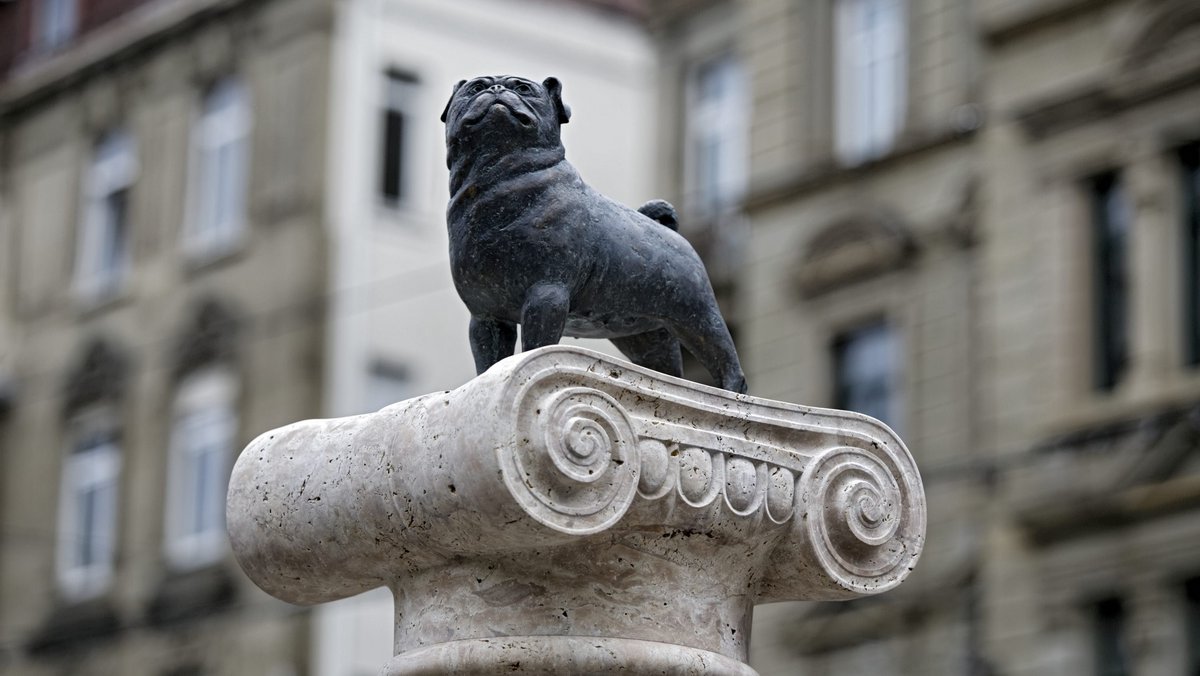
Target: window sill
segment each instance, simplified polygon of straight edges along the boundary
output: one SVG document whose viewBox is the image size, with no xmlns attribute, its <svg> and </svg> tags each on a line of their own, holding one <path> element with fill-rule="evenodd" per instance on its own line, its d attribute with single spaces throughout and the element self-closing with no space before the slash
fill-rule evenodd
<svg viewBox="0 0 1200 676">
<path fill-rule="evenodd" d="M 892 168 L 909 166 L 908 161 L 920 155 L 959 145 L 972 139 L 979 127 L 973 129 L 959 130 L 948 128 L 917 134 L 902 135 L 890 151 L 875 158 L 855 164 L 848 164 L 831 157 L 823 161 L 789 173 L 777 179 L 761 180 L 751 184 L 749 193 L 743 202 L 744 211 L 751 212 L 804 196 L 825 188 L 855 181 Z"/>
<path fill-rule="evenodd" d="M 1092 390 L 1067 406 L 1056 407 L 1054 415 L 1044 423 L 1038 436 L 1045 440 L 1034 447 L 1041 450 L 1069 445 L 1070 440 L 1095 436 L 1096 430 L 1121 429 L 1131 420 L 1152 418 L 1190 408 L 1200 397 L 1200 374 L 1190 371 L 1182 371 L 1152 391 L 1136 391 L 1127 383 L 1119 384 L 1115 389 L 1106 391 Z"/>
<path fill-rule="evenodd" d="M 219 247 L 215 246 L 207 248 L 193 247 L 185 247 L 184 252 L 185 267 L 188 275 L 198 275 L 203 274 L 210 270 L 217 269 L 233 264 L 242 259 L 246 255 L 247 245 L 245 238 L 240 238 L 230 244 Z"/>
<path fill-rule="evenodd" d="M 220 562 L 199 569 L 186 571 L 169 571 L 161 581 L 148 609 L 148 621 L 154 625 L 165 625 L 188 621 L 222 610 L 233 603 L 237 591 L 235 581 L 227 566 Z"/>
<path fill-rule="evenodd" d="M 102 597 L 76 603 L 60 602 L 40 628 L 29 641 L 28 650 L 34 654 L 59 654 L 65 650 L 110 636 L 120 630 L 120 624 L 110 599 Z"/>
<path fill-rule="evenodd" d="M 80 318 L 84 319 L 104 314 L 128 303 L 132 300 L 131 286 L 128 279 L 115 285 L 113 289 L 104 292 L 90 293 L 85 293 L 76 289 L 74 293 L 74 301 L 77 313 Z"/>
<path fill-rule="evenodd" d="M 422 210 L 410 200 L 406 201 L 391 202 L 384 200 L 377 200 L 374 209 L 376 223 L 388 226 L 411 228 L 415 228 L 423 222 L 433 218 L 432 214 Z"/>
</svg>

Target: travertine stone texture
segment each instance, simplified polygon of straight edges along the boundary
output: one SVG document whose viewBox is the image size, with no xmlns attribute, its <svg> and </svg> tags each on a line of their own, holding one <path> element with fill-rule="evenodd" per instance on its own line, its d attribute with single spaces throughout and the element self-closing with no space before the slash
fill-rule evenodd
<svg viewBox="0 0 1200 676">
<path fill-rule="evenodd" d="M 395 652 L 386 674 L 491 673 L 500 668 L 529 673 L 754 674 L 746 664 L 752 605 L 769 601 L 848 599 L 885 591 L 899 584 L 914 566 L 925 538 L 925 502 L 920 476 L 905 446 L 885 425 L 863 415 L 756 399 L 673 378 L 585 349 L 552 346 L 511 357 L 458 389 L 404 401 L 365 416 L 301 422 L 266 433 L 244 450 L 232 474 L 228 506 L 230 538 L 239 561 L 252 580 L 276 597 L 295 603 L 321 603 L 387 584 L 396 596 Z"/>
</svg>

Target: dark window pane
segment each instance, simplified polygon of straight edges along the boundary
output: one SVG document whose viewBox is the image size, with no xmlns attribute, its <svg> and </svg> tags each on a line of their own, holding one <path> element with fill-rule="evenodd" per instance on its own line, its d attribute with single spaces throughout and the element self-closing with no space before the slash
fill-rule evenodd
<svg viewBox="0 0 1200 676">
<path fill-rule="evenodd" d="M 1180 154 L 1182 170 L 1183 244 L 1184 257 L 1183 274 L 1183 299 L 1185 304 L 1184 319 L 1185 332 L 1184 341 L 1186 363 L 1190 365 L 1200 364 L 1200 143 L 1185 147 Z"/>
<path fill-rule="evenodd" d="M 70 535 L 77 537 L 77 542 L 79 549 L 77 560 L 80 566 L 89 566 L 98 562 L 100 558 L 97 548 L 98 508 L 97 504 L 99 497 L 97 487 L 89 487 L 82 490 L 79 496 L 78 509 L 79 509 L 78 532 Z"/>
<path fill-rule="evenodd" d="M 126 254 L 128 229 L 128 207 L 129 189 L 125 188 L 110 193 L 105 200 L 106 217 L 108 228 L 105 233 L 106 237 L 103 268 L 106 272 L 111 273 L 120 270 L 123 266 Z"/>
<path fill-rule="evenodd" d="M 896 429 L 898 422 L 897 358 L 894 331 L 885 323 L 878 323 L 842 334 L 834 341 L 835 383 L 835 407 L 858 412 L 877 418 Z"/>
<path fill-rule="evenodd" d="M 417 80 L 411 74 L 395 71 L 388 71 L 385 76 L 380 137 L 381 143 L 380 192 L 385 202 L 394 204 L 408 197 L 405 183 L 408 179 L 405 169 L 406 151 L 407 118 L 410 113 Z"/>
<path fill-rule="evenodd" d="M 1120 598 L 1113 597 L 1096 602 L 1093 607 L 1094 647 L 1095 655 L 1095 673 L 1099 676 L 1129 676 L 1131 672 L 1125 640 L 1126 622 L 1126 614 L 1123 602 Z"/>
<path fill-rule="evenodd" d="M 403 179 L 402 170 L 404 127 L 404 115 L 400 111 L 389 109 L 384 112 L 384 142 L 381 193 L 387 201 L 398 201 L 402 196 L 402 183 Z"/>
<path fill-rule="evenodd" d="M 1095 178 L 1092 184 L 1092 201 L 1095 261 L 1094 275 L 1095 293 L 1095 354 L 1094 383 L 1099 390 L 1110 390 L 1117 385 L 1127 364 L 1128 350 L 1128 238 L 1132 214 L 1122 185 L 1116 173 Z"/>
<path fill-rule="evenodd" d="M 1188 648 L 1188 667 L 1185 673 L 1189 676 L 1200 676 L 1200 577 L 1195 577 L 1186 581 L 1184 585 L 1185 591 L 1186 615 L 1186 637 Z"/>
</svg>

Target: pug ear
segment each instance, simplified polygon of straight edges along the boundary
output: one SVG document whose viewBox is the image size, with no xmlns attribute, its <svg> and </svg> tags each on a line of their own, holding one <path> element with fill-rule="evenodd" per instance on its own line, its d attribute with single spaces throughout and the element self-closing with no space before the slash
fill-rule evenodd
<svg viewBox="0 0 1200 676">
<path fill-rule="evenodd" d="M 569 122 L 571 114 L 570 107 L 563 103 L 561 96 L 562 86 L 559 80 L 554 77 L 548 77 L 542 83 L 554 102 L 560 124 L 565 124 Z"/>
<path fill-rule="evenodd" d="M 440 116 L 440 120 L 444 123 L 446 122 L 447 116 L 451 103 L 452 103 L 457 92 L 466 82 L 466 80 L 460 80 L 453 88 L 452 94 Z"/>
</svg>

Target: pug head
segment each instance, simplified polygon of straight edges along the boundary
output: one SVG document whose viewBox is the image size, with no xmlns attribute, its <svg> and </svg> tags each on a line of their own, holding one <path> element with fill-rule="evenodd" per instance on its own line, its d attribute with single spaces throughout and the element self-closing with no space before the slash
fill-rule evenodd
<svg viewBox="0 0 1200 676">
<path fill-rule="evenodd" d="M 541 83 L 514 76 L 483 76 L 461 81 L 456 85 L 440 119 L 445 123 L 448 143 L 454 145 L 467 141 L 484 141 L 490 145 L 511 142 L 518 145 L 558 145 L 560 141 L 560 126 L 570 120 L 570 108 L 563 103 L 561 96 L 561 83 L 555 77 L 548 77 Z"/>
</svg>

